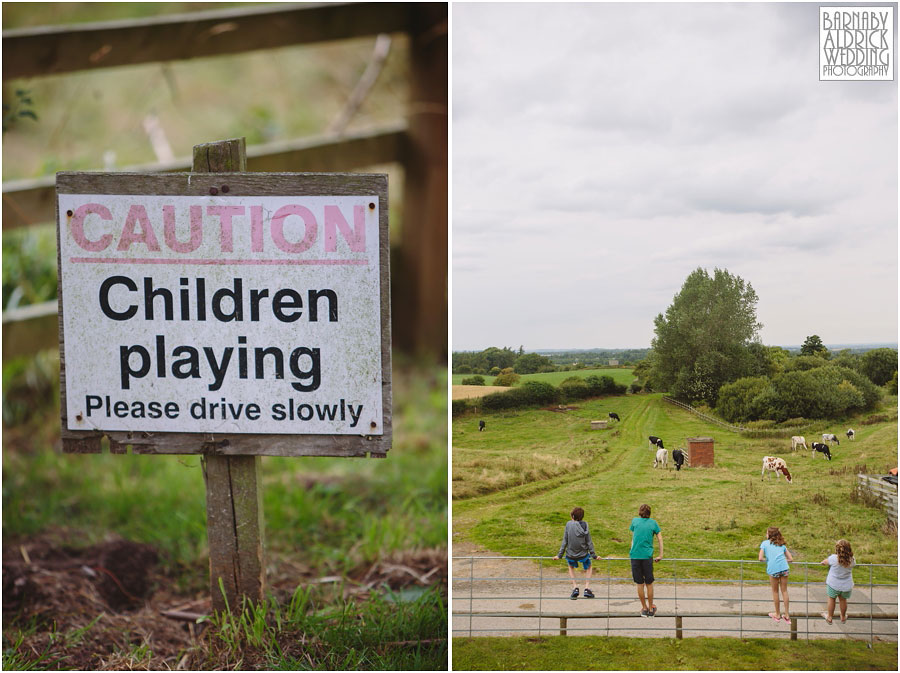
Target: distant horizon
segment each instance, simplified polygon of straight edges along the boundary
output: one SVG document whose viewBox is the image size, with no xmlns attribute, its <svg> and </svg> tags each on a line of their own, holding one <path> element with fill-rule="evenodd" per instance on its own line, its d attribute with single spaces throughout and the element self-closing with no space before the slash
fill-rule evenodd
<svg viewBox="0 0 900 673">
<path fill-rule="evenodd" d="M 650 349 L 653 347 L 647 346 L 607 347 L 560 347 L 550 348 L 524 349 L 524 353 L 559 352 L 596 351 L 618 351 Z M 870 342 L 846 343 L 837 343 L 833 344 L 823 343 L 829 350 L 842 350 L 848 348 L 875 348 L 884 347 L 898 349 L 898 341 L 872 341 Z M 510 348 L 517 351 L 517 348 L 509 346 L 499 346 L 494 345 L 478 348 L 453 348 L 450 352 L 480 352 L 490 348 Z M 785 349 L 798 349 L 802 347 L 802 343 L 798 344 L 762 344 L 767 347 L 775 346 Z"/>
</svg>

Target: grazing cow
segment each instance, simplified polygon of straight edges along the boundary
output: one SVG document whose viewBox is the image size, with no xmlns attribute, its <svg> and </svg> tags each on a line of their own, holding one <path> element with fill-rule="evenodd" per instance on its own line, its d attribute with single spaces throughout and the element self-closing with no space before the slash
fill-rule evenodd
<svg viewBox="0 0 900 673">
<path fill-rule="evenodd" d="M 791 436 L 791 447 L 792 451 L 796 450 L 797 448 L 801 446 L 805 449 L 809 449 L 808 448 L 805 441 L 805 437 L 801 436 Z"/>
<path fill-rule="evenodd" d="M 661 438 L 653 436 L 649 436 L 650 448 L 656 447 L 659 449 L 664 449 L 663 441 Z"/>
<path fill-rule="evenodd" d="M 483 420 L 479 420 L 479 431 L 484 431 L 486 426 L 485 421 Z"/>
<path fill-rule="evenodd" d="M 848 440 L 853 441 L 855 437 L 855 433 L 853 429 L 852 428 L 847 430 L 846 435 L 848 439 Z"/>
<path fill-rule="evenodd" d="M 816 452 L 822 453 L 828 460 L 832 459 L 830 452 L 829 445 L 822 443 L 816 442 L 812 443 L 813 457 L 814 458 Z"/>
<path fill-rule="evenodd" d="M 668 452 L 665 448 L 661 448 L 657 450 L 653 466 L 655 469 L 659 464 L 667 468 L 667 462 Z"/>
<path fill-rule="evenodd" d="M 681 449 L 675 449 L 672 453 L 673 460 L 676 467 L 676 471 L 680 471 L 682 465 L 687 461 L 689 467 L 689 458 L 687 453 Z"/>
<path fill-rule="evenodd" d="M 773 471 L 777 477 L 783 473 L 788 483 L 792 483 L 792 478 L 784 460 L 780 458 L 769 456 L 765 456 L 763 459 L 761 476 L 764 478 L 766 471 Z"/>
<path fill-rule="evenodd" d="M 838 438 L 833 434 L 829 434 L 825 433 L 827 434 L 822 434 L 822 438 L 823 442 L 833 442 L 839 445 L 840 443 Z"/>
<path fill-rule="evenodd" d="M 619 421 L 620 419 L 617 413 L 613 412 L 609 412 L 608 417 L 612 420 L 614 420 Z"/>
</svg>

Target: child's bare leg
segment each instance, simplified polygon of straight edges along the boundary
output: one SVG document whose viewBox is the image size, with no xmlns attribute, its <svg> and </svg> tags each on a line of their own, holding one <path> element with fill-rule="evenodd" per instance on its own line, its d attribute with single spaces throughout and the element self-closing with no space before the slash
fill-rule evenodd
<svg viewBox="0 0 900 673">
<path fill-rule="evenodd" d="M 788 576 L 783 576 L 779 578 L 780 582 L 783 604 L 784 605 L 783 616 L 787 619 L 789 616 L 789 604 L 788 587 L 787 589 L 788 581 Z"/>
<path fill-rule="evenodd" d="M 590 580 L 592 575 L 593 566 L 591 566 L 586 569 L 585 574 L 585 589 L 588 589 L 590 584 Z"/>
<path fill-rule="evenodd" d="M 654 589 L 654 585 L 655 584 L 651 583 L 646 585 L 648 594 L 648 609 L 652 609 L 653 605 Z"/>
<path fill-rule="evenodd" d="M 645 592 L 644 590 L 646 585 L 642 584 L 637 584 L 637 592 L 641 603 L 642 609 L 646 610 L 649 609 L 646 601 Z"/>
<path fill-rule="evenodd" d="M 771 588 L 774 606 L 774 613 L 779 619 L 781 614 L 779 607 L 779 578 L 771 577 L 770 575 L 770 586 Z"/>
<path fill-rule="evenodd" d="M 828 620 L 830 621 L 833 619 L 835 607 L 835 598 L 828 596 L 827 609 Z"/>
<path fill-rule="evenodd" d="M 577 588 L 577 584 L 574 569 L 572 566 L 568 566 L 568 572 L 571 579 L 573 588 Z"/>
<path fill-rule="evenodd" d="M 840 614 L 842 623 L 846 622 L 847 616 L 847 599 L 843 597 L 839 597 L 840 610 Z M 832 604 L 833 606 L 834 599 L 831 599 Z"/>
</svg>

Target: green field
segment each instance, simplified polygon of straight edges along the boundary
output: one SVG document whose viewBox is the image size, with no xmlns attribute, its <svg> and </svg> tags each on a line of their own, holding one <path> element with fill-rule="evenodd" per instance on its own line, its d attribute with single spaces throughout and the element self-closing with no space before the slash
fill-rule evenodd
<svg viewBox="0 0 900 673">
<path fill-rule="evenodd" d="M 790 642 L 761 639 L 693 638 L 679 640 L 670 638 L 654 639 L 650 642 L 632 638 L 583 636 L 575 637 L 499 637 L 453 638 L 453 666 L 455 670 L 779 670 L 896 670 L 897 643 L 878 643 L 870 650 L 865 642 L 829 641 Z"/>
<path fill-rule="evenodd" d="M 843 536 L 852 543 L 858 562 L 897 564 L 897 530 L 888 524 L 884 512 L 853 497 L 857 472 L 884 473 L 897 464 L 897 397 L 890 397 L 878 413 L 889 420 L 866 424 L 866 418 L 847 419 L 840 425 L 821 422 L 806 433 L 807 439 L 853 426 L 857 439 L 834 448 L 832 462 L 804 451 L 791 455 L 789 438 L 752 439 L 709 424 L 690 413 L 665 403 L 659 393 L 586 400 L 569 412 L 537 410 L 479 415 L 487 422 L 487 431 L 478 433 L 474 415 L 463 416 L 453 421 L 454 540 L 473 542 L 495 552 L 513 556 L 553 556 L 572 507 L 583 506 L 598 555 L 627 557 L 630 543 L 629 523 L 642 503 L 649 503 L 663 531 L 667 558 L 755 559 L 767 526 L 780 526 L 795 560 L 817 562 L 832 552 L 835 540 Z M 662 436 L 669 450 L 686 446 L 686 437 L 708 436 L 715 439 L 715 467 L 680 470 L 655 469 L 647 435 Z M 763 455 L 783 456 L 795 477 L 792 485 L 770 473 L 763 481 L 760 474 Z M 606 419 L 609 411 L 616 411 L 623 420 L 605 430 L 590 431 L 590 419 Z M 678 570 L 706 577 L 726 576 L 735 570 L 705 566 Z M 875 574 L 884 581 L 896 582 L 896 567 Z M 817 577 L 817 569 L 810 569 L 810 581 Z"/>
<path fill-rule="evenodd" d="M 584 378 L 591 376 L 600 376 L 607 375 L 612 377 L 617 384 L 629 385 L 634 379 L 632 369 L 624 368 L 606 368 L 604 369 L 586 369 L 522 375 L 519 384 L 529 381 L 542 381 L 557 386 L 564 380 L 573 376 Z M 468 378 L 475 375 L 469 374 L 452 374 L 452 385 L 461 385 L 464 378 Z M 491 385 L 495 376 L 483 375 L 486 385 Z"/>
</svg>

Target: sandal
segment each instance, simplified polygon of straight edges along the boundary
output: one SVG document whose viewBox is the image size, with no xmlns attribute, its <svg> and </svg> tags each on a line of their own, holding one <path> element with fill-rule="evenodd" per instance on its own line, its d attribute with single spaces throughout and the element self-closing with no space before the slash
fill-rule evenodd
<svg viewBox="0 0 900 673">
<path fill-rule="evenodd" d="M 776 613 L 772 612 L 771 612 L 767 614 L 772 619 L 777 622 L 780 622 L 781 618 L 780 615 L 776 615 Z"/>
<path fill-rule="evenodd" d="M 829 619 L 827 613 L 825 612 L 821 612 L 820 614 L 827 624 L 831 625 L 833 623 L 831 619 Z"/>
<path fill-rule="evenodd" d="M 791 619 L 788 615 L 783 615 L 782 617 L 784 621 L 790 623 Z"/>
</svg>

